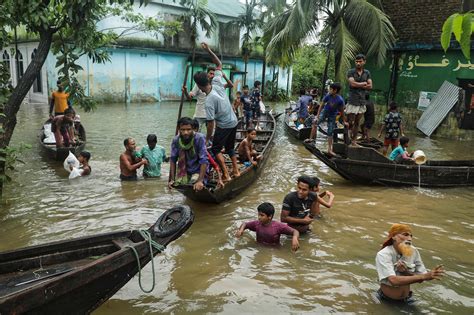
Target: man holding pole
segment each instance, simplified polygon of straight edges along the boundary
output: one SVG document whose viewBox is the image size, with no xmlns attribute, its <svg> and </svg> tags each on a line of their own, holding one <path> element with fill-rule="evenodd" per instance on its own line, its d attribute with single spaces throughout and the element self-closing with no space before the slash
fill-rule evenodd
<svg viewBox="0 0 474 315">
<path fill-rule="evenodd" d="M 225 160 L 221 150 L 225 147 L 225 152 L 231 157 L 233 169 L 233 174 L 235 177 L 240 176 L 237 164 L 237 159 L 234 149 L 238 120 L 233 110 L 228 97 L 225 92 L 225 86 L 222 81 L 223 75 L 222 68 L 222 64 L 218 57 L 212 51 L 206 43 L 201 43 L 202 48 L 208 52 L 216 66 L 216 71 L 211 83 L 206 72 L 199 72 L 195 74 L 193 79 L 201 91 L 207 94 L 205 108 L 206 113 L 207 129 L 206 141 L 211 140 L 214 129 L 216 127 L 210 151 L 216 158 L 222 169 L 225 180 L 230 180 L 230 176 L 225 164 Z"/>
</svg>

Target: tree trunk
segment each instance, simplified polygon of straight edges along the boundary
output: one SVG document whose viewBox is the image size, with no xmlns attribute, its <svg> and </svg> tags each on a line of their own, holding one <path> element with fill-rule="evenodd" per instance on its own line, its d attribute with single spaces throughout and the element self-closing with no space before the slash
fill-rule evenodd
<svg viewBox="0 0 474 315">
<path fill-rule="evenodd" d="M 0 122 L 5 132 L 0 133 L 0 148 L 5 149 L 9 144 L 15 127 L 17 122 L 16 115 L 20 108 L 22 102 L 27 94 L 40 71 L 47 57 L 52 41 L 53 31 L 49 30 L 40 33 L 40 39 L 36 54 L 27 68 L 23 76 L 18 80 L 17 84 L 4 107 L 3 112 L 5 116 L 0 118 Z M 0 174 L 5 174 L 5 163 L 0 163 Z"/>
<path fill-rule="evenodd" d="M 265 83 L 266 66 L 266 51 L 264 47 L 264 57 L 263 61 L 262 78 L 261 95 L 264 95 Z"/>
<path fill-rule="evenodd" d="M 244 65 L 245 63 L 244 70 L 244 84 L 242 85 L 246 85 L 247 83 L 247 68 L 248 62 L 248 58 L 247 56 L 244 60 Z"/>
<path fill-rule="evenodd" d="M 322 81 L 322 85 L 320 99 L 321 101 L 324 96 L 325 96 L 325 83 L 328 77 L 328 69 L 330 61 L 330 53 L 331 39 L 329 43 L 328 43 L 326 51 L 327 55 L 327 56 L 323 73 Z"/>
</svg>

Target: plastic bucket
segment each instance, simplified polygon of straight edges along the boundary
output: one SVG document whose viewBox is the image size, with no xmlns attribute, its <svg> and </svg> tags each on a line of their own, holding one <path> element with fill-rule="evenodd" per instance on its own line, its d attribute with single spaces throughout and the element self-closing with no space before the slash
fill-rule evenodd
<svg viewBox="0 0 474 315">
<path fill-rule="evenodd" d="M 426 157 L 423 151 L 420 150 L 416 150 L 413 154 L 413 159 L 414 159 L 416 164 L 420 165 L 426 163 L 427 158 Z"/>
</svg>

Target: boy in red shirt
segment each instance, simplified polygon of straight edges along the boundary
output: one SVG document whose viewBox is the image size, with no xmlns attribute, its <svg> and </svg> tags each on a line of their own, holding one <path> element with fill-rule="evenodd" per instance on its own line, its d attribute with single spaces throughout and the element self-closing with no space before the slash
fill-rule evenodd
<svg viewBox="0 0 474 315">
<path fill-rule="evenodd" d="M 286 224 L 272 220 L 274 215 L 275 209 L 271 203 L 266 202 L 259 205 L 257 209 L 258 213 L 258 220 L 247 222 L 242 224 L 236 234 L 237 239 L 241 237 L 245 229 L 248 229 L 256 232 L 257 242 L 267 245 L 280 245 L 280 234 L 292 235 L 292 250 L 295 251 L 299 248 L 299 233 L 297 230 L 290 227 Z"/>
</svg>

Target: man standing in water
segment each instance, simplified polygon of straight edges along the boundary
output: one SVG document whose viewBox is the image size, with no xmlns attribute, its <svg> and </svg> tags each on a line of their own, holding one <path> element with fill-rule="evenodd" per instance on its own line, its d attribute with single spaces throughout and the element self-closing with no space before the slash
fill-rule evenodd
<svg viewBox="0 0 474 315">
<path fill-rule="evenodd" d="M 366 110 L 366 96 L 372 88 L 372 82 L 370 72 L 364 68 L 366 61 L 364 54 L 358 54 L 355 59 L 355 63 L 356 67 L 348 71 L 347 76 L 349 84 L 349 100 L 345 111 L 347 115 L 349 124 L 349 128 L 351 131 L 351 139 L 352 145 L 356 145 L 356 143 L 360 121 Z"/>
<path fill-rule="evenodd" d="M 280 220 L 301 233 L 306 233 L 309 229 L 314 217 L 319 216 L 320 211 L 316 193 L 313 191 L 315 184 L 313 180 L 309 177 L 304 175 L 297 178 L 297 191 L 291 192 L 284 197 Z"/>
<path fill-rule="evenodd" d="M 408 225 L 402 224 L 394 224 L 389 231 L 388 239 L 383 243 L 382 248 L 376 255 L 376 267 L 380 284 L 380 288 L 377 292 L 380 300 L 412 303 L 412 291 L 410 291 L 410 285 L 414 283 L 419 283 L 435 279 L 439 280 L 444 274 L 443 265 L 438 265 L 430 271 L 427 271 L 421 259 L 419 252 L 412 244 L 412 234 L 411 229 Z"/>
<path fill-rule="evenodd" d="M 218 57 L 215 55 L 206 43 L 201 43 L 202 48 L 208 52 L 211 57 L 213 62 L 217 65 L 214 78 L 212 80 L 212 85 L 208 78 L 207 72 L 199 72 L 195 74 L 193 79 L 200 89 L 207 94 L 205 109 L 206 113 L 207 129 L 206 142 L 210 141 L 214 130 L 214 126 L 216 126 L 214 136 L 212 143 L 211 152 L 216 158 L 223 172 L 224 180 L 230 180 L 229 173 L 225 164 L 225 160 L 221 149 L 225 147 L 225 152 L 229 155 L 232 161 L 233 175 L 236 177 L 241 176 L 237 164 L 237 158 L 234 149 L 238 120 L 233 110 L 228 97 L 225 91 L 225 87 L 222 81 L 222 64 Z"/>
<path fill-rule="evenodd" d="M 136 147 L 135 140 L 132 138 L 126 138 L 124 141 L 125 150 L 120 156 L 120 171 L 121 169 L 120 179 L 123 181 L 137 180 L 137 169 L 144 165 L 148 165 L 148 161 L 146 159 L 142 159 L 138 161 L 135 159 L 135 155 Z"/>
</svg>

